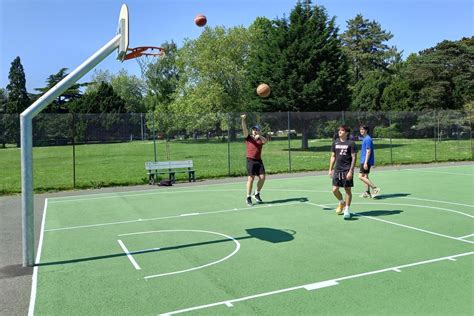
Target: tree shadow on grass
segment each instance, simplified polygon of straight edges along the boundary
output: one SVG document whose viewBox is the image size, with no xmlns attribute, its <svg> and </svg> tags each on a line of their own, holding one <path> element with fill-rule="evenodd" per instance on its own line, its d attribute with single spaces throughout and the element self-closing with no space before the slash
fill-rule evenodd
<svg viewBox="0 0 474 316">
<path fill-rule="evenodd" d="M 229 242 L 233 242 L 233 239 L 226 238 L 226 239 L 213 240 L 172 246 L 135 251 L 131 251 L 129 254 L 125 253 L 117 253 L 105 255 L 72 259 L 59 261 L 43 262 L 35 265 L 40 267 L 45 266 L 59 265 L 76 263 L 115 258 L 120 257 L 124 257 L 130 254 L 136 256 L 150 253 L 167 251 L 193 247 L 214 244 Z M 244 240 L 253 238 L 272 243 L 278 243 L 292 241 L 296 233 L 294 230 L 286 229 L 279 229 L 263 227 L 255 228 L 246 229 L 248 236 L 234 237 L 235 240 Z"/>
</svg>

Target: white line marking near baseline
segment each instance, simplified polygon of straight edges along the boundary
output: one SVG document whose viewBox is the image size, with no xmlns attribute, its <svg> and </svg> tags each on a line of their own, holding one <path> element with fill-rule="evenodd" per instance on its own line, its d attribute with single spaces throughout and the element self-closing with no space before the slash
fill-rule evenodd
<svg viewBox="0 0 474 316">
<path fill-rule="evenodd" d="M 467 235 L 459 237 L 458 238 L 462 239 L 472 237 L 470 236 L 474 236 L 474 234 L 470 234 L 468 235 Z"/>
<path fill-rule="evenodd" d="M 455 175 L 463 176 L 467 176 L 472 177 L 473 175 L 474 174 L 470 174 L 454 173 L 448 172 L 432 171 L 426 170 L 408 169 L 401 169 L 404 171 L 410 171 L 426 173 L 444 174 Z"/>
<path fill-rule="evenodd" d="M 28 312 L 28 316 L 33 316 L 35 307 L 37 287 L 38 273 L 39 266 L 38 265 L 40 262 L 42 250 L 44 235 L 45 220 L 46 216 L 48 202 L 48 198 L 46 198 L 44 203 L 43 216 L 42 220 L 40 237 L 39 241 L 37 254 L 35 262 L 36 264 L 33 269 L 32 284 L 30 298 L 30 302 Z"/>
<path fill-rule="evenodd" d="M 220 305 L 224 305 L 228 306 L 233 303 L 252 299 L 291 291 L 299 289 L 304 289 L 311 290 L 334 285 L 338 285 L 340 281 L 358 278 L 360 277 L 398 270 L 405 268 L 427 264 L 446 260 L 450 260 L 450 258 L 454 258 L 472 255 L 474 254 L 474 252 L 467 252 L 450 256 L 437 258 L 429 260 L 412 263 L 368 272 L 352 275 L 314 283 L 297 286 L 258 294 L 219 302 L 187 308 L 164 313 L 160 315 L 171 315 L 203 309 Z M 320 283 L 323 286 L 319 286 Z"/>
<path fill-rule="evenodd" d="M 121 234 L 117 236 L 127 236 L 145 234 L 157 233 L 180 232 L 192 232 L 207 233 L 221 236 L 228 239 L 233 241 L 236 245 L 234 251 L 225 257 L 213 262 L 203 265 L 195 267 L 188 269 L 171 272 L 147 276 L 144 277 L 145 280 L 158 277 L 183 273 L 200 269 L 222 262 L 228 259 L 237 253 L 240 249 L 240 243 L 234 238 L 225 234 L 220 233 L 211 231 L 199 230 L 160 230 L 156 231 L 149 231 L 129 233 Z"/>
<path fill-rule="evenodd" d="M 158 220 L 178 218 L 182 218 L 182 215 L 172 215 L 174 216 L 159 217 L 153 218 L 124 221 L 113 222 L 96 224 L 75 226 L 66 227 L 49 229 L 44 231 L 47 232 L 59 231 L 76 229 L 98 227 L 112 225 L 132 223 L 136 222 L 153 221 Z M 272 204 L 265 204 L 258 206 L 238 208 L 235 208 L 223 210 L 207 212 L 200 212 L 199 215 L 204 215 L 220 213 L 240 211 L 260 209 L 260 208 L 277 207 L 304 203 L 306 202 L 288 202 L 290 203 Z"/>
<path fill-rule="evenodd" d="M 357 213 L 352 213 L 359 216 L 373 220 L 382 222 L 397 226 L 398 226 L 414 230 L 433 235 L 464 242 L 474 244 L 474 242 L 473 241 L 465 240 L 455 237 L 442 234 L 422 229 L 411 226 L 406 225 L 377 218 Z M 407 204 L 396 204 L 374 203 L 352 203 L 355 204 L 372 204 L 393 205 L 409 205 Z M 327 206 L 325 205 L 318 204 L 309 202 L 305 202 L 305 203 L 323 208 L 327 208 Z M 410 205 L 409 206 L 421 207 L 423 206 Z"/>
<path fill-rule="evenodd" d="M 138 264 L 134 259 L 130 252 L 121 240 L 117 240 L 119 244 L 130 261 L 135 268 L 137 270 L 141 270 L 141 268 Z"/>
<path fill-rule="evenodd" d="M 102 193 L 79 195 L 83 199 L 70 199 L 72 196 L 50 198 L 50 203 L 65 202 L 73 201 L 78 200 L 87 200 L 92 199 L 87 197 L 100 198 L 116 198 L 146 194 L 144 195 L 163 193 L 168 193 L 175 190 L 184 190 L 195 187 L 202 187 L 217 186 L 239 184 L 245 183 L 246 180 L 239 182 L 232 182 L 209 184 L 204 184 L 202 185 L 198 184 L 195 186 L 177 187 L 170 189 L 159 190 L 159 189 L 142 190 L 138 190 L 125 192 L 118 192 Z M 310 175 L 306 176 L 296 177 L 289 176 L 289 177 L 273 179 L 267 179 L 267 182 L 280 181 L 286 181 L 294 179 L 299 179 L 319 177 L 327 177 L 327 175 L 324 174 L 320 175 Z M 419 168 L 422 169 L 429 169 L 452 168 L 456 168 L 474 166 L 467 164 L 466 165 L 448 166 L 442 166 L 427 168 Z M 406 169 L 391 169 L 389 170 L 381 170 L 377 172 L 395 172 L 400 171 Z M 135 194 L 135 193 L 145 192 L 142 194 Z M 171 190 L 168 192 L 164 191 L 166 190 Z M 114 196 L 108 196 L 112 194 Z M 235 190 L 242 191 L 237 189 Z"/>
<path fill-rule="evenodd" d="M 356 202 L 351 204 L 364 205 L 386 205 L 393 206 L 391 205 L 405 206 L 409 206 L 423 208 L 435 209 L 460 214 L 474 219 L 474 215 L 472 215 L 462 212 L 450 209 L 438 207 L 422 205 L 411 204 L 395 203 L 391 203 L 371 202 Z"/>
</svg>

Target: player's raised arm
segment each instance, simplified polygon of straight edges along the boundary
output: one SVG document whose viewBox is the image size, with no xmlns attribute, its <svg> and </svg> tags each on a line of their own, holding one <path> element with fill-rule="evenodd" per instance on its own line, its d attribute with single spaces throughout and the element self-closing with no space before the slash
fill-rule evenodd
<svg viewBox="0 0 474 316">
<path fill-rule="evenodd" d="M 246 122 L 246 114 L 243 114 L 239 117 L 241 117 L 241 121 L 243 133 L 244 138 L 247 138 L 249 134 Z"/>
</svg>

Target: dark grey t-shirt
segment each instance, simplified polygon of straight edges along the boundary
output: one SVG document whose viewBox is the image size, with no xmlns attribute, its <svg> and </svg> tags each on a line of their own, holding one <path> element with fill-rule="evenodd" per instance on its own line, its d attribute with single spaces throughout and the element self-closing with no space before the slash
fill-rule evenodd
<svg viewBox="0 0 474 316">
<path fill-rule="evenodd" d="M 332 152 L 334 152 L 336 157 L 334 172 L 344 172 L 349 171 L 351 166 L 352 160 L 351 153 L 356 153 L 356 149 L 354 141 L 350 140 L 342 141 L 338 138 L 332 143 Z"/>
</svg>

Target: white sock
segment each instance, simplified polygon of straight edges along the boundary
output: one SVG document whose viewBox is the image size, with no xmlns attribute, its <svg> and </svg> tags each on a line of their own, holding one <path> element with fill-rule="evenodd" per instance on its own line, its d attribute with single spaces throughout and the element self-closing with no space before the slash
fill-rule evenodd
<svg viewBox="0 0 474 316">
<path fill-rule="evenodd" d="M 349 212 L 349 206 L 345 206 L 344 211 L 345 212 Z"/>
<path fill-rule="evenodd" d="M 247 195 L 247 198 L 251 197 L 251 195 Z"/>
<path fill-rule="evenodd" d="M 260 193 L 260 191 L 255 191 L 255 193 L 256 195 Z"/>
<path fill-rule="evenodd" d="M 344 204 L 344 200 L 339 200 L 340 205 L 341 204 Z"/>
</svg>

